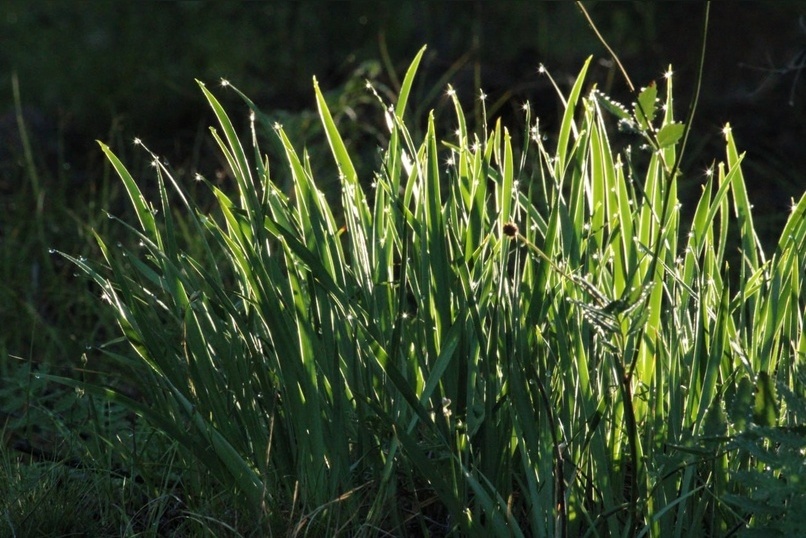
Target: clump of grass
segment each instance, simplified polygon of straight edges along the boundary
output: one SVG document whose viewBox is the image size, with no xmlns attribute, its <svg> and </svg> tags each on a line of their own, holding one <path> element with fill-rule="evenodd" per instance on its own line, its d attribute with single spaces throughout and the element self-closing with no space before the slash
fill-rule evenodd
<svg viewBox="0 0 806 538">
<path fill-rule="evenodd" d="M 211 130 L 236 182 L 229 190 L 207 182 L 219 205 L 203 213 L 156 155 L 152 155 L 159 200 L 147 201 L 139 184 L 107 146 L 101 146 L 125 185 L 138 217 L 128 243 L 112 244 L 97 236 L 104 259 L 96 263 L 66 255 L 97 283 L 137 356 L 148 392 L 142 401 L 67 379 L 59 379 L 126 405 L 175 440 L 185 457 L 204 466 L 181 477 L 186 492 L 208 475 L 240 501 L 235 511 L 264 528 L 302 534 L 495 535 L 499 536 L 724 534 L 753 522 L 753 511 L 733 501 L 747 489 L 734 473 L 759 471 L 762 459 L 735 441 L 750 431 L 795 425 L 800 418 L 776 398 L 776 387 L 802 394 L 796 362 L 806 349 L 802 328 L 804 301 L 800 270 L 804 253 L 806 197 L 796 203 L 774 252 L 768 257 L 759 246 L 733 135 L 725 126 L 726 156 L 703 179 L 702 194 L 690 221 L 683 218 L 676 194 L 679 181 L 700 181 L 677 173 L 677 151 L 684 127 L 675 121 L 671 75 L 665 81 L 665 92 L 653 84 L 642 90 L 629 111 L 594 91 L 583 96 L 587 61 L 563 101 L 565 111 L 551 148 L 527 106 L 523 148 L 514 147 L 510 131 L 499 122 L 479 133 L 469 132 L 462 107 L 451 91 L 457 131 L 441 138 L 430 114 L 422 139 L 414 139 L 406 117 L 408 98 L 422 50 L 410 66 L 395 105 L 379 101 L 390 131 L 381 166 L 372 177 L 359 178 L 316 81 L 315 97 L 341 188 L 341 208 L 333 209 L 317 186 L 307 153 L 300 154 L 279 124 L 274 129 L 285 151 L 285 163 L 268 163 L 254 133 L 261 112 L 244 96 L 254 128 L 247 147 L 212 91 L 200 84 L 221 128 Z M 618 154 L 609 142 L 613 116 L 636 137 L 634 149 Z M 282 192 L 272 180 L 271 168 L 283 166 L 293 178 L 293 192 Z M 737 267 L 727 263 L 738 247 Z"/>
</svg>

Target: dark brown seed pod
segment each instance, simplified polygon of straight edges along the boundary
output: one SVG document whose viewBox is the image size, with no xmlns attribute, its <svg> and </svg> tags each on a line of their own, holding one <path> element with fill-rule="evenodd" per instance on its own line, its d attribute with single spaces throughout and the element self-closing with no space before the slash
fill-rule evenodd
<svg viewBox="0 0 806 538">
<path fill-rule="evenodd" d="M 503 227 L 503 232 L 505 236 L 511 237 L 515 237 L 518 233 L 519 229 L 518 229 L 517 225 L 512 222 L 506 222 Z"/>
</svg>

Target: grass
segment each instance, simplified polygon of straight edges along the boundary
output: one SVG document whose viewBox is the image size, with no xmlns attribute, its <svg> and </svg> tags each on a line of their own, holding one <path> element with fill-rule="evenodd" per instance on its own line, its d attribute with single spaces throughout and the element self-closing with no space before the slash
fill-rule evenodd
<svg viewBox="0 0 806 538">
<path fill-rule="evenodd" d="M 243 138 L 211 89 L 198 84 L 219 123 L 211 133 L 228 165 L 232 186 L 198 177 L 218 202 L 211 211 L 198 203 L 159 157 L 143 147 L 153 164 L 154 181 L 137 181 L 108 146 L 100 145 L 130 198 L 135 218 L 99 222 L 118 231 L 96 231 L 97 257 L 62 254 L 92 280 L 130 348 L 104 346 L 107 359 L 138 380 L 139 396 L 80 377 L 30 371 L 26 383 L 57 382 L 77 389 L 76 405 L 96 409 L 94 439 L 103 446 L 83 453 L 82 466 L 122 470 L 117 483 L 109 473 L 83 482 L 147 499 L 137 516 L 131 500 L 87 510 L 124 509 L 100 521 L 121 534 L 173 532 L 262 535 L 725 536 L 744 530 L 795 532 L 803 513 L 800 455 L 806 440 L 803 424 L 803 282 L 806 196 L 794 205 L 773 253 L 759 246 L 735 141 L 725 125 L 725 154 L 703 179 L 676 172 L 684 126 L 675 121 L 671 78 L 641 90 L 630 109 L 615 104 L 586 83 L 587 62 L 567 94 L 557 92 L 565 110 L 556 133 L 547 134 L 524 104 L 524 133 L 511 133 L 499 120 L 470 132 L 461 103 L 449 88 L 455 131 L 441 136 L 431 113 L 422 125 L 406 111 L 422 51 L 413 60 L 394 104 L 372 91 L 389 128 L 379 165 L 371 177 L 360 176 L 316 80 L 315 101 L 334 165 L 328 172 L 310 166 L 312 158 L 238 90 L 249 112 L 251 130 Z M 3 506 L 9 528 L 20 534 L 31 510 L 25 498 L 49 499 L 36 489 Z M 281 162 L 267 160 L 256 135 L 264 127 L 273 130 L 285 153 Z M 678 183 L 702 181 L 702 194 L 692 211 L 684 212 L 677 199 Z M 334 208 L 318 185 L 338 179 L 342 203 Z M 633 142 L 621 152 L 610 142 L 619 125 Z M 64 500 L 93 499 L 92 487 L 76 498 L 69 479 Z M 277 174 L 292 178 L 292 190 L 282 190 L 272 179 Z M 111 443 L 127 420 L 131 442 Z M 36 468 L 5 470 L 20 483 Z M 102 417 L 129 411 L 126 420 Z"/>
</svg>

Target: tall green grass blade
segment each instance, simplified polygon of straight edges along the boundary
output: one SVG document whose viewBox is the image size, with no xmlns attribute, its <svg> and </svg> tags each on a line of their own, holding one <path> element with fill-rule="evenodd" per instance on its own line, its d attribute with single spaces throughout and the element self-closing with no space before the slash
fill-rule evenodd
<svg viewBox="0 0 806 538">
<path fill-rule="evenodd" d="M 258 195 L 258 188 L 252 177 L 252 168 L 249 164 L 242 145 L 233 125 L 220 103 L 201 81 L 196 81 L 212 109 L 224 133 L 226 144 L 213 132 L 214 136 L 232 171 L 238 185 L 244 208 L 258 215 L 260 214 L 260 207 Z"/>
<path fill-rule="evenodd" d="M 416 73 L 423 55 L 428 47 L 424 45 L 415 56 L 407 70 L 402 83 L 395 107 L 395 113 L 397 117 L 403 119 L 408 102 L 409 97 Z"/>
<path fill-rule="evenodd" d="M 563 116 L 560 125 L 557 143 L 557 150 L 554 165 L 554 176 L 556 180 L 561 181 L 565 174 L 568 157 L 570 137 L 573 131 L 575 138 L 577 135 L 577 130 L 574 124 L 574 117 L 577 101 L 581 93 L 582 87 L 586 73 L 591 61 L 592 57 L 588 57 L 584 63 L 568 96 Z"/>
<path fill-rule="evenodd" d="M 124 165 L 111 150 L 108 146 L 99 141 L 99 145 L 121 179 L 132 203 L 141 226 L 149 239 L 159 245 L 161 237 L 157 229 L 156 222 L 152 209 L 146 201 L 139 187 Z"/>
<path fill-rule="evenodd" d="M 752 215 L 751 206 L 748 196 L 743 175 L 738 165 L 742 159 L 737 150 L 730 125 L 726 124 L 723 130 L 727 144 L 727 165 L 731 170 L 736 169 L 737 176 L 733 183 L 732 193 L 734 209 L 738 222 L 743 255 L 747 266 L 747 272 L 752 272 L 756 270 L 766 261 L 755 231 Z"/>
</svg>

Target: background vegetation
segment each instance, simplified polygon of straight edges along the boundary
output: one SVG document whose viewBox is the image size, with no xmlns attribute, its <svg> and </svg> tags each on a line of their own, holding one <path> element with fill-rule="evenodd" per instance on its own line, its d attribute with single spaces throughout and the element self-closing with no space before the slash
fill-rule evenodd
<svg viewBox="0 0 806 538">
<path fill-rule="evenodd" d="M 96 528 L 98 533 L 192 531 L 194 523 L 210 529 L 239 528 L 240 513 L 227 513 L 227 496 L 208 495 L 219 483 L 203 474 L 180 495 L 174 487 L 190 463 L 184 450 L 119 405 L 60 388 L 33 374 L 52 373 L 109 384 L 137 401 L 148 377 L 132 378 L 126 366 L 127 347 L 113 341 L 102 352 L 97 346 L 118 336 L 110 309 L 99 308 L 98 289 L 75 276 L 75 267 L 50 253 L 51 248 L 96 260 L 102 255 L 92 238 L 93 229 L 112 244 L 128 236 L 105 217 L 105 210 L 133 223 L 123 187 L 92 140 L 103 139 L 139 179 L 154 159 L 131 148 L 134 135 L 147 142 L 205 209 L 216 201 L 191 179 L 199 172 L 223 189 L 231 189 L 236 179 L 205 130 L 216 118 L 191 79 L 231 79 L 268 114 L 258 125 L 269 136 L 275 121 L 282 123 L 296 147 L 308 146 L 317 183 L 333 201 L 340 197 L 338 175 L 317 173 L 331 168 L 326 135 L 315 111 L 309 78 L 316 73 L 343 138 L 362 177 L 380 164 L 375 149 L 387 136 L 373 96 L 362 88 L 368 77 L 386 101 L 397 95 L 407 63 L 423 43 L 429 44 L 410 97 L 412 132 L 424 134 L 428 109 L 435 108 L 438 127 L 456 122 L 444 85 L 450 81 L 467 107 L 467 122 L 477 131 L 486 122 L 477 94 L 480 87 L 488 94 L 487 117 L 503 116 L 507 125 L 525 127 L 520 105 L 528 99 L 549 137 L 557 136 L 563 111 L 549 82 L 535 73 L 538 62 L 548 65 L 566 93 L 588 53 L 603 59 L 603 50 L 574 8 L 556 4 L 398 4 L 355 3 L 322 6 L 306 3 L 229 6 L 196 2 L 161 4 L 150 12 L 129 3 L 98 3 L 84 10 L 61 2 L 7 3 L 2 22 L 2 108 L 0 160 L 2 275 L 0 299 L 2 390 L 0 402 L 9 497 L 17 500 L 15 525 L 43 533 Z M 802 193 L 802 90 L 797 78 L 803 43 L 797 3 L 777 3 L 774 8 L 746 2 L 737 13 L 715 5 L 703 96 L 691 146 L 682 165 L 688 179 L 678 186 L 685 211 L 696 206 L 704 170 L 725 151 L 721 128 L 727 119 L 747 155 L 742 165 L 760 239 L 769 251 L 775 246 L 792 201 Z M 689 8 L 635 4 L 619 10 L 604 2 L 590 9 L 637 81 L 659 80 L 670 62 L 677 71 L 678 103 L 686 103 L 693 87 L 699 17 Z M 587 76 L 616 98 L 631 101 L 611 64 L 594 61 Z M 770 453 L 766 432 L 759 438 L 742 438 L 744 449 L 759 461 L 780 462 L 781 452 Z M 274 159 L 286 159 L 284 146 L 268 136 L 264 149 Z M 293 173 L 276 166 L 277 183 L 287 192 Z M 776 441 L 795 456 L 801 448 L 797 438 Z M 239 99 L 228 93 L 219 95 L 227 109 L 237 110 Z M 758 475 L 736 475 L 761 492 Z M 792 497 L 785 495 L 768 506 L 792 506 Z M 53 514 L 53 520 L 32 517 L 33 513 Z M 235 115 L 237 130 L 248 126 Z M 184 497 L 192 489 L 200 498 Z M 64 514 L 78 514 L 73 523 Z"/>
</svg>

